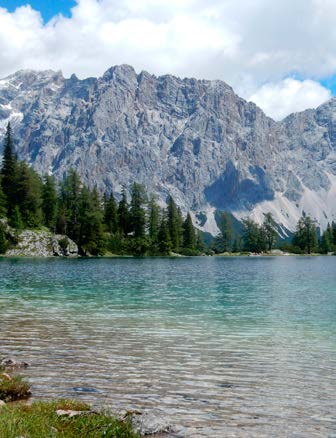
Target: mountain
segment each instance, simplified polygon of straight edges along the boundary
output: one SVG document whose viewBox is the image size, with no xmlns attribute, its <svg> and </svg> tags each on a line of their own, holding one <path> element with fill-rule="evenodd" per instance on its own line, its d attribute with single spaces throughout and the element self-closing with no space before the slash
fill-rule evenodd
<svg viewBox="0 0 336 438">
<path fill-rule="evenodd" d="M 17 141 L 17 150 L 20 157 L 29 161 L 40 174 L 51 172 L 60 180 L 71 166 L 77 169 L 85 182 L 91 186 L 96 185 L 101 192 L 112 190 L 119 194 L 123 185 L 129 186 L 135 181 L 144 184 L 150 192 L 156 193 L 163 205 L 170 193 L 185 212 L 190 209 L 201 228 L 214 234 L 217 230 L 215 210 L 229 210 L 239 219 L 249 216 L 262 222 L 264 212 L 271 211 L 285 234 L 288 230 L 293 231 L 298 219 L 304 211 L 317 219 L 322 228 L 336 217 L 336 99 L 332 99 L 318 108 L 290 115 L 281 122 L 275 122 L 254 104 L 241 99 L 225 82 L 178 78 L 170 75 L 157 77 L 146 72 L 136 73 L 131 66 L 121 65 L 109 69 L 102 77 L 80 80 L 74 75 L 65 80 L 61 72 L 47 71 L 20 71 L 0 81 L 0 138 L 7 123 L 11 121 Z"/>
</svg>

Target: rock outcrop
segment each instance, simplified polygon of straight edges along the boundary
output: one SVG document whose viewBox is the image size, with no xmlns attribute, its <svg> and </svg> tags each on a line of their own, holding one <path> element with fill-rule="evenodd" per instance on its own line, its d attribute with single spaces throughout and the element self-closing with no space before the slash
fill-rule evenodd
<svg viewBox="0 0 336 438">
<path fill-rule="evenodd" d="M 248 215 L 259 221 L 263 219 L 263 212 L 272 212 L 275 218 L 284 228 L 292 230 L 303 211 L 312 215 L 324 227 L 328 221 L 336 219 L 336 98 L 315 109 L 291 115 L 281 122 L 275 122 L 264 114 L 256 105 L 239 98 L 225 82 L 177 78 L 169 75 L 156 77 L 146 72 L 136 73 L 132 67 L 123 65 L 110 68 L 102 77 L 79 80 L 75 75 L 66 80 L 60 72 L 47 71 L 41 72 L 21 71 L 0 81 L 0 127 L 4 128 L 8 121 L 13 123 L 19 156 L 29 161 L 42 174 L 50 171 L 60 180 L 71 166 L 76 168 L 87 185 L 96 185 L 101 192 L 112 189 L 119 194 L 123 185 L 129 187 L 133 180 L 142 183 L 164 203 L 168 194 L 172 194 L 184 211 L 192 210 L 195 219 L 201 214 L 206 220 L 202 229 L 215 233 L 217 228 L 214 217 L 215 209 L 230 210 L 238 219 Z"/>
<path fill-rule="evenodd" d="M 18 244 L 8 249 L 5 255 L 8 256 L 44 257 L 61 256 L 78 256 L 78 247 L 72 240 L 65 236 L 52 234 L 51 232 L 43 231 L 24 230 L 14 237 Z"/>
</svg>

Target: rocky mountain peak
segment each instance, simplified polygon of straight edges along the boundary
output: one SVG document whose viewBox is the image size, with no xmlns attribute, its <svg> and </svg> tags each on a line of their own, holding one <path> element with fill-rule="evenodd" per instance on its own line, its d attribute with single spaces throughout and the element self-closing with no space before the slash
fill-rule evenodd
<svg viewBox="0 0 336 438">
<path fill-rule="evenodd" d="M 238 219 L 249 215 L 261 222 L 264 213 L 270 211 L 284 229 L 292 230 L 303 211 L 311 214 L 324 227 L 328 221 L 336 219 L 336 131 L 335 127 L 336 99 L 332 99 L 318 108 L 291 115 L 281 122 L 275 122 L 253 103 L 248 102 L 236 95 L 230 86 L 223 82 L 182 78 L 166 75 L 157 77 L 146 72 L 136 73 L 132 66 L 122 65 L 109 68 L 101 78 L 79 79 L 74 75 L 65 80 L 61 72 L 45 71 L 41 72 L 21 71 L 0 81 L 0 131 L 10 120 L 14 128 L 19 156 L 29 161 L 41 174 L 51 171 L 60 179 L 70 167 L 76 168 L 86 183 L 92 186 L 96 184 L 101 192 L 113 190 L 118 194 L 123 186 L 129 187 L 134 181 L 142 183 L 164 203 L 168 194 L 172 194 L 184 212 L 191 210 L 196 217 L 207 217 L 199 225 L 214 234 L 217 230 L 214 215 L 215 209 L 230 210 Z"/>
</svg>

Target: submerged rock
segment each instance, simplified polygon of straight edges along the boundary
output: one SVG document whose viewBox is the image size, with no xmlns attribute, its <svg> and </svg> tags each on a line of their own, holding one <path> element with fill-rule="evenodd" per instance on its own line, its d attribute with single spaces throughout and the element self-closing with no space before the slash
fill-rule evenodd
<svg viewBox="0 0 336 438">
<path fill-rule="evenodd" d="M 0 366 L 4 368 L 26 368 L 30 365 L 28 363 L 23 361 L 19 361 L 14 358 L 5 358 L 0 362 Z M 6 373 L 2 374 L 5 375 Z"/>
<path fill-rule="evenodd" d="M 137 412 L 131 413 L 132 421 L 132 425 L 135 431 L 142 436 L 161 434 L 173 432 L 173 427 L 170 422 L 168 418 L 161 412 L 153 411 L 150 411 L 139 414 Z"/>
</svg>

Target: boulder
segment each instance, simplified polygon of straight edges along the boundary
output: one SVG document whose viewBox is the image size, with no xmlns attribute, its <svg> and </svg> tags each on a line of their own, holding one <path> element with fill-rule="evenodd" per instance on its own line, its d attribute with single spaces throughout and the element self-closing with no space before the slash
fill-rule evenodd
<svg viewBox="0 0 336 438">
<path fill-rule="evenodd" d="M 159 434 L 163 434 L 173 432 L 173 427 L 170 422 L 166 415 L 161 412 L 157 411 L 148 411 L 141 414 L 132 413 L 132 425 L 135 431 L 142 436 L 154 435 Z"/>
<path fill-rule="evenodd" d="M 19 361 L 14 358 L 5 358 L 0 362 L 0 366 L 4 368 L 26 368 L 30 365 L 28 363 L 23 361 Z"/>
</svg>

